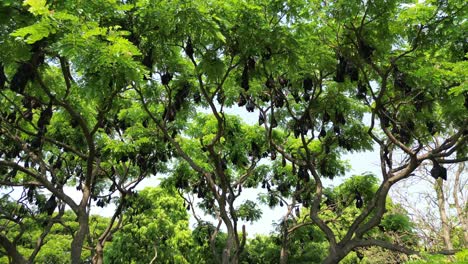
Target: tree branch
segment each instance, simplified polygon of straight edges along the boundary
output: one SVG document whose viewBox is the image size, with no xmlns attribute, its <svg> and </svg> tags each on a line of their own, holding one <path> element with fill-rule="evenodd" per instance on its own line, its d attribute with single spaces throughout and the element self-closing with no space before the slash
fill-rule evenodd
<svg viewBox="0 0 468 264">
<path fill-rule="evenodd" d="M 385 241 L 376 239 L 366 239 L 364 240 L 354 240 L 350 241 L 350 247 L 353 248 L 362 247 L 377 246 L 394 251 L 400 252 L 409 255 L 419 255 L 419 252 L 408 248 Z"/>
</svg>

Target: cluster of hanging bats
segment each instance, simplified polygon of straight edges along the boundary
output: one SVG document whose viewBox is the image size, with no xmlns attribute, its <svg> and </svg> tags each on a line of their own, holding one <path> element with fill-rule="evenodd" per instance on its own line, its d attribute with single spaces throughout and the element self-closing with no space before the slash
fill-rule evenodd
<svg viewBox="0 0 468 264">
<path fill-rule="evenodd" d="M 359 69 L 356 64 L 342 55 L 338 55 L 336 70 L 334 81 L 338 83 L 343 83 L 348 77 L 351 82 L 357 82 L 356 98 L 363 100 L 367 98 L 369 89 L 368 85 L 360 80 L 359 75 Z M 255 69 L 257 63 L 255 57 L 248 57 L 243 64 L 240 80 L 240 87 L 244 89 L 239 95 L 237 102 L 238 107 L 244 107 L 249 112 L 254 112 L 256 107 L 254 98 L 248 94 L 250 87 L 250 76 Z M 262 93 L 258 98 L 264 102 L 268 102 L 271 100 L 274 107 L 279 108 L 283 107 L 287 99 L 285 95 L 276 88 L 282 88 L 291 87 L 291 82 L 283 76 L 278 77 L 276 80 L 271 76 L 265 81 L 264 85 L 271 93 Z M 399 140 L 405 144 L 410 143 L 411 137 L 410 131 L 414 130 L 415 126 L 414 122 L 411 120 L 404 121 L 402 126 L 397 126 L 385 111 L 381 119 L 383 126 L 388 127 L 392 125 L 392 133 L 396 135 Z M 400 91 L 405 95 L 412 93 L 412 87 L 408 83 L 406 74 L 399 70 L 395 64 L 393 72 L 393 85 L 395 89 Z M 337 111 L 331 115 L 326 110 L 322 116 L 322 123 L 333 121 L 333 131 L 338 137 L 341 133 L 341 126 L 346 125 L 346 119 L 342 112 Z M 297 91 L 290 91 L 296 103 L 307 102 L 311 99 L 311 92 L 314 88 L 315 82 L 311 77 L 305 77 L 302 82 L 302 87 L 304 91 L 301 97 Z M 308 116 L 304 114 L 293 127 L 294 136 L 297 138 L 301 135 L 306 135 L 313 127 L 312 122 Z M 358 51 L 360 56 L 366 61 L 370 61 L 374 52 L 374 48 L 360 39 L 358 45 Z M 447 176 L 447 170 L 435 160 L 433 160 L 433 167 L 430 175 L 436 179 L 441 178 L 446 180 Z M 415 107 L 421 110 L 425 100 L 423 93 L 417 93 Z M 360 192 L 355 191 L 355 206 L 360 209 L 364 203 L 363 198 Z M 301 167 L 297 173 L 299 178 L 307 183 L 309 176 L 306 169 Z M 353 146 L 344 138 L 339 138 L 339 145 L 344 148 L 351 150 Z M 185 49 L 187 56 L 193 59 L 194 51 L 190 40 Z M 260 111 L 257 124 L 262 125 L 267 122 L 267 118 L 266 114 Z M 428 129 L 433 136 L 436 132 L 434 123 L 428 120 L 427 125 Z M 270 191 L 274 184 L 264 179 L 262 182 L 262 188 L 266 188 Z M 197 186 L 194 192 L 199 194 L 199 198 L 204 198 L 204 191 L 202 186 Z M 323 125 L 318 134 L 319 138 L 324 138 L 328 133 Z M 279 192 L 285 192 L 291 187 L 281 183 L 278 187 Z M 195 92 L 193 97 L 195 103 L 201 103 L 201 97 L 199 92 Z M 272 128 L 276 127 L 278 123 L 273 114 L 270 118 L 270 124 Z M 190 87 L 183 87 L 184 91 L 178 91 L 177 94 L 181 94 L 185 97 L 188 95 Z M 221 105 L 224 101 L 224 95 L 221 90 L 217 96 L 217 100 Z M 468 95 L 465 95 L 465 107 L 468 108 Z M 272 159 L 276 158 L 276 153 L 273 151 L 271 155 Z M 180 103 L 176 98 L 175 110 Z M 297 201 L 301 201 L 301 197 L 297 197 Z M 167 117 L 167 112 L 163 115 Z M 164 85 L 168 84 L 163 81 Z"/>
<path fill-rule="evenodd" d="M 46 133 L 52 116 L 52 99 L 48 102 L 40 102 L 35 98 L 29 96 L 24 93 L 28 82 L 34 81 L 37 68 L 44 63 L 43 43 L 39 41 L 31 46 L 32 57 L 27 61 L 19 63 L 17 70 L 9 83 L 10 90 L 24 95 L 23 104 L 26 110 L 21 114 L 25 120 L 32 121 L 32 109 L 40 109 L 40 115 L 36 124 L 37 134 L 30 144 L 31 149 L 40 149 L 43 143 L 43 137 Z M 343 83 L 348 77 L 351 82 L 357 82 L 356 99 L 366 99 L 369 88 L 359 77 L 359 69 L 356 64 L 341 54 L 338 54 L 334 82 Z M 247 57 L 244 62 L 240 79 L 240 86 L 244 90 L 240 93 L 237 103 L 239 107 L 245 107 L 248 112 L 254 112 L 256 107 L 254 97 L 247 95 L 250 88 L 250 77 L 256 66 L 256 57 Z M 279 76 L 276 80 L 270 75 L 264 84 L 270 93 L 262 93 L 259 98 L 264 102 L 272 101 L 272 105 L 277 108 L 282 108 L 287 100 L 286 96 L 281 92 L 281 88 L 291 87 L 291 82 L 284 76 Z M 188 98 L 191 88 L 189 82 L 182 82 L 174 93 L 162 116 L 168 122 L 174 121 L 177 113 Z M 403 125 L 399 126 L 393 122 L 388 112 L 382 109 L 381 114 L 381 122 L 384 127 L 393 126 L 392 131 L 402 143 L 407 144 L 411 141 L 411 132 L 415 125 L 412 120 L 405 121 Z M 291 90 L 291 94 L 296 103 L 307 102 L 311 99 L 312 91 L 317 81 L 310 77 L 305 77 L 302 82 L 303 93 L 301 97 L 297 91 Z M 333 131 L 338 137 L 341 133 L 340 126 L 346 125 L 346 120 L 342 112 L 337 111 L 331 114 L 325 111 L 322 116 L 323 124 L 333 121 Z M 412 93 L 412 87 L 408 84 L 406 74 L 400 71 L 397 66 L 394 66 L 393 77 L 393 86 L 404 94 Z M 313 129 L 313 122 L 308 115 L 303 115 L 293 126 L 293 132 L 295 137 L 308 134 L 309 130 Z M 358 42 L 358 54 L 366 61 L 370 61 L 375 49 L 360 38 Z M 432 177 L 447 180 L 447 170 L 435 160 L 432 160 L 433 166 L 430 172 Z M 54 195 L 42 206 L 43 210 L 51 214 L 57 205 L 56 199 Z M 161 84 L 168 87 L 173 78 L 173 73 L 167 71 L 161 74 Z M 5 72 L 4 65 L 0 63 L 0 89 L 4 89 L 8 81 Z M 190 37 L 184 48 L 185 54 L 194 61 L 194 50 Z M 3 119 L 14 123 L 17 119 L 17 112 L 7 113 L 2 111 Z M 149 54 L 143 58 L 143 64 L 149 68 L 153 67 L 152 55 Z M 416 96 L 416 108 L 423 108 L 424 95 L 420 93 Z M 353 149 L 351 143 L 341 137 L 339 141 L 340 146 L 349 150 Z M 308 171 L 300 168 L 298 178 L 308 181 Z M 193 93 L 193 101 L 198 104 L 203 100 L 199 91 Z M 360 193 L 356 191 L 356 207 L 362 207 L 363 201 Z M 434 122 L 428 121 L 426 125 L 432 135 L 436 132 Z M 263 125 L 268 119 L 260 110 L 258 124 Z M 318 135 L 320 139 L 325 137 L 328 133 L 323 125 Z M 224 102 L 224 92 L 218 91 L 217 99 L 220 104 Z M 277 127 L 278 123 L 273 114 L 270 119 L 271 128 Z M 468 93 L 464 93 L 464 105 L 468 110 Z M 201 198 L 205 190 L 199 185 L 197 192 Z M 32 199 L 34 191 L 30 189 L 28 193 L 28 199 Z M 270 184 L 265 182 L 263 186 L 267 188 Z M 268 60 L 271 56 L 271 49 L 270 56 L 263 56 Z"/>
</svg>

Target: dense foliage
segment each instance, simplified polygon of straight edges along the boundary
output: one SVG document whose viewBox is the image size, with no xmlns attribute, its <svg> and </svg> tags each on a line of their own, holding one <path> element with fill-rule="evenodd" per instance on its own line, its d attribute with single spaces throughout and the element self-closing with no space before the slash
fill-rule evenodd
<svg viewBox="0 0 468 264">
<path fill-rule="evenodd" d="M 189 263 L 292 262 L 311 261 L 327 263 L 350 262 L 366 257 L 364 251 L 377 248 L 398 252 L 394 259 L 418 253 L 420 248 L 405 210 L 389 200 L 388 193 L 396 183 L 412 176 L 425 163 L 431 163 L 430 175 L 441 182 L 450 177 L 446 165 L 467 161 L 468 108 L 466 20 L 466 1 L 400 1 L 396 0 L 354 1 L 317 1 L 313 0 L 269 1 L 102 0 L 84 1 L 7 0 L 0 3 L 0 102 L 0 180 L 2 195 L 0 214 L 0 256 L 12 263 L 33 263 L 44 257 L 52 241 L 63 239 L 70 245 L 61 261 L 79 263 L 83 260 L 95 263 L 150 262 Z M 271 207 L 284 206 L 285 214 L 275 235 L 247 241 L 244 221 L 255 221 L 261 218 L 262 207 L 252 200 L 243 201 L 243 190 L 261 188 L 268 190 L 259 200 Z M 333 187 L 325 182 L 334 182 L 350 168 L 342 154 L 371 151 L 380 157 L 381 176 L 363 173 Z M 163 189 L 134 191 L 141 181 L 153 175 L 161 176 Z M 90 211 L 96 207 L 114 208 L 113 215 L 96 226 Z M 245 116 L 258 116 L 258 123 L 249 125 L 243 117 L 227 113 L 233 109 Z M 185 208 L 195 216 L 197 227 L 189 232 Z M 213 224 L 198 216 L 197 207 L 216 219 Z M 196 244 L 193 254 L 185 253 Z"/>
</svg>

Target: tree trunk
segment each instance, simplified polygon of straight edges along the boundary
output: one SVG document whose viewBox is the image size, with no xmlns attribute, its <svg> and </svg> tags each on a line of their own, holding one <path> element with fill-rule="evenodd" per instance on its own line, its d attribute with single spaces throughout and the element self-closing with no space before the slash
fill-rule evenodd
<svg viewBox="0 0 468 264">
<path fill-rule="evenodd" d="M 151 260 L 149 264 L 151 264 L 155 263 L 156 259 L 157 259 L 158 253 L 157 245 L 155 243 L 153 246 L 155 252 L 154 256 Z"/>
<path fill-rule="evenodd" d="M 229 217 L 229 213 L 226 209 L 226 202 L 225 198 L 221 198 L 218 202 L 219 207 L 220 211 L 220 217 L 223 221 L 226 226 L 227 232 L 227 239 L 225 247 L 222 254 L 222 264 L 237 264 L 238 260 L 240 245 L 237 234 L 237 229 L 236 227 L 237 219 L 235 218 L 232 210 L 230 210 L 232 218 Z M 229 207 L 232 208 L 232 201 L 230 201 Z"/>
<path fill-rule="evenodd" d="M 224 247 L 222 258 L 222 263 L 225 264 L 237 264 L 238 262 L 237 254 L 234 252 L 238 249 L 238 245 L 236 245 L 234 230 L 232 228 L 228 228 L 228 235 L 225 248 Z"/>
<path fill-rule="evenodd" d="M 444 241 L 445 247 L 445 249 L 450 250 L 454 249 L 453 248 L 453 247 L 450 236 L 450 227 L 449 220 L 446 213 L 445 204 L 445 197 L 443 187 L 443 183 L 441 178 L 440 178 L 436 180 L 435 186 L 437 197 L 438 207 L 441 220 L 442 228 L 442 236 Z"/>
<path fill-rule="evenodd" d="M 340 262 L 347 254 L 349 252 L 345 252 L 343 248 L 337 246 L 336 248 L 332 248 L 330 247 L 328 256 L 326 258 L 322 263 L 325 264 L 336 264 Z"/>
<path fill-rule="evenodd" d="M 288 259 L 289 241 L 288 232 L 286 224 L 286 220 L 284 220 L 285 222 L 283 229 L 282 240 L 282 242 L 280 254 L 280 264 L 286 264 L 288 263 Z"/>
<path fill-rule="evenodd" d="M 468 220 L 467 216 L 462 207 L 460 204 L 458 196 L 459 192 L 460 184 L 460 177 L 463 172 L 465 167 L 465 163 L 460 163 L 458 167 L 458 169 L 455 176 L 455 180 L 453 194 L 454 202 L 462 229 L 463 231 L 463 247 L 466 248 L 468 247 Z"/>
<path fill-rule="evenodd" d="M 103 248 L 100 242 L 99 241 L 95 247 L 95 253 L 93 257 L 93 264 L 103 264 Z"/>
<path fill-rule="evenodd" d="M 89 217 L 87 211 L 86 213 L 86 209 L 83 209 L 79 211 L 78 216 L 78 221 L 79 227 L 77 232 L 76 232 L 71 244 L 71 263 L 74 264 L 80 264 L 81 262 L 81 255 L 83 247 L 84 242 L 87 234 L 88 234 L 89 224 L 88 220 Z"/>
<path fill-rule="evenodd" d="M 287 245 L 282 245 L 280 255 L 280 264 L 287 264 L 288 262 L 288 250 Z"/>
</svg>

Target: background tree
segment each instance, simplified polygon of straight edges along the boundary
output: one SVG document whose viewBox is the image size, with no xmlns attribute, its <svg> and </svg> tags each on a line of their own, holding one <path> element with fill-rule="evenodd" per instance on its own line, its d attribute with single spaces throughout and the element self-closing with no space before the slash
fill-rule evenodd
<svg viewBox="0 0 468 264">
<path fill-rule="evenodd" d="M 2 221 L 2 225 L 8 224 L 9 231 L 5 232 L 7 237 L 14 241 L 18 252 L 23 256 L 40 263 L 70 263 L 70 257 L 72 234 L 79 228 L 75 214 L 71 211 L 66 211 L 52 219 L 57 222 L 53 225 L 49 222 L 45 227 L 43 222 L 39 221 L 40 217 L 27 217 L 19 224 L 15 226 L 10 222 Z M 90 231 L 91 229 L 90 240 L 97 239 L 109 223 L 110 219 L 99 216 L 93 215 L 90 218 Z M 17 263 L 11 257 L 10 252 L 4 252 L 2 247 L 0 251 L 0 263 Z M 84 250 L 82 257 L 84 262 L 90 263 L 92 259 L 92 250 Z M 37 246 L 40 242 L 40 247 Z"/>
<path fill-rule="evenodd" d="M 170 191 L 159 188 L 147 188 L 139 192 L 137 196 L 128 201 L 129 205 L 125 211 L 121 231 L 117 233 L 112 237 L 112 241 L 105 252 L 105 263 L 194 263 L 197 249 L 191 236 L 191 232 L 188 228 L 188 214 L 181 198 L 174 194 L 174 190 Z"/>
<path fill-rule="evenodd" d="M 466 247 L 466 227 L 466 215 L 462 206 L 466 204 L 467 193 L 465 189 L 460 187 L 466 184 L 466 174 L 465 163 L 460 163 L 455 166 L 448 167 L 448 173 L 453 176 L 445 181 L 441 179 L 434 179 L 428 176 L 430 173 L 428 163 L 418 171 L 413 179 L 409 179 L 403 182 L 394 190 L 393 195 L 411 214 L 413 222 L 417 224 L 415 226 L 420 237 L 421 243 L 426 251 L 438 252 L 443 250 L 449 252 L 455 249 L 462 249 Z M 409 200 L 418 201 L 410 204 Z M 419 182 L 416 189 L 415 181 Z"/>
</svg>

